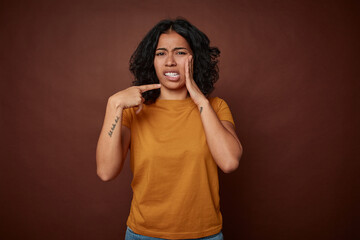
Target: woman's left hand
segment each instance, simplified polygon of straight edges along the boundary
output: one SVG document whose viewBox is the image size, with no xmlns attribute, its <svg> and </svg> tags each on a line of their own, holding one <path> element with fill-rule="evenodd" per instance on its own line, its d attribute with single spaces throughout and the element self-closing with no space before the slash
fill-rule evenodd
<svg viewBox="0 0 360 240">
<path fill-rule="evenodd" d="M 201 91 L 197 85 L 193 78 L 193 57 L 191 54 L 185 61 L 185 74 L 186 82 L 185 80 L 186 87 L 190 95 L 190 96 L 196 105 L 200 107 L 201 104 L 205 101 L 207 101 L 207 99 Z"/>
</svg>

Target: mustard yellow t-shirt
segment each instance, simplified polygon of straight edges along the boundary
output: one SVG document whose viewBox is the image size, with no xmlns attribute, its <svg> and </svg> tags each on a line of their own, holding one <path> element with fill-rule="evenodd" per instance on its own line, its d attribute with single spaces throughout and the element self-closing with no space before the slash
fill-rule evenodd
<svg viewBox="0 0 360 240">
<path fill-rule="evenodd" d="M 133 175 L 132 185 L 133 195 L 127 224 L 135 233 L 151 237 L 170 239 L 176 239 L 199 238 L 215 234 L 222 230 L 222 216 L 220 211 L 218 174 L 217 165 L 213 159 L 208 147 L 199 111 L 190 97 L 184 100 L 158 100 L 153 104 L 145 105 L 142 111 L 136 116 L 134 108 L 125 109 L 123 113 L 122 124 L 131 129 L 131 139 L 130 148 L 131 160 L 130 164 Z M 210 103 L 220 120 L 225 120 L 234 124 L 232 116 L 228 106 L 224 100 L 217 98 L 210 98 Z"/>
</svg>

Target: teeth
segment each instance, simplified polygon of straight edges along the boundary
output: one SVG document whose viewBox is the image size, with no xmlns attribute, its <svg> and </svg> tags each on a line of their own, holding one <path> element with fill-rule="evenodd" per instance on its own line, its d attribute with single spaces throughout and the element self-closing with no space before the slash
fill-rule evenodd
<svg viewBox="0 0 360 240">
<path fill-rule="evenodd" d="M 173 72 L 168 72 L 164 74 L 167 76 L 177 76 L 180 74 Z"/>
</svg>

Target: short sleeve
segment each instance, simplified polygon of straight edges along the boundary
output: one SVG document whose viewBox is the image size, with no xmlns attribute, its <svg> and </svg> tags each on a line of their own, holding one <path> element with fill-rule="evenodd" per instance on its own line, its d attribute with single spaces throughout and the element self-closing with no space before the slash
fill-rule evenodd
<svg viewBox="0 0 360 240">
<path fill-rule="evenodd" d="M 235 127 L 235 124 L 229 107 L 226 102 L 223 99 L 216 97 L 209 100 L 212 106 L 218 117 L 221 121 L 225 120 L 231 122 Z"/>
<path fill-rule="evenodd" d="M 131 128 L 132 116 L 132 111 L 131 113 L 132 108 L 127 108 L 123 110 L 122 115 L 122 125 L 123 125 L 129 128 L 129 129 Z"/>
</svg>

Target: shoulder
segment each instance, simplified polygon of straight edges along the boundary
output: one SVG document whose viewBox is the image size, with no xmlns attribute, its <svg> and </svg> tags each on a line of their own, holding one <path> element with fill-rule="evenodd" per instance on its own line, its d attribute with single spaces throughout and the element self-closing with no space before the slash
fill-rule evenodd
<svg viewBox="0 0 360 240">
<path fill-rule="evenodd" d="M 209 101 L 214 110 L 216 111 L 220 109 L 225 106 L 227 107 L 227 103 L 222 98 L 216 97 L 212 97 L 208 99 L 210 100 Z"/>
<path fill-rule="evenodd" d="M 128 127 L 129 128 L 131 128 L 131 124 L 135 115 L 135 111 L 133 107 L 129 108 L 123 109 L 122 116 L 122 124 Z"/>
<path fill-rule="evenodd" d="M 123 115 L 131 116 L 132 115 L 135 113 L 134 107 L 129 107 L 131 108 L 127 108 L 123 109 Z"/>
<path fill-rule="evenodd" d="M 218 97 L 213 97 L 215 98 L 209 98 L 209 101 L 214 110 L 218 117 L 221 121 L 225 120 L 231 122 L 235 127 L 234 121 L 232 116 L 231 111 L 227 103 L 222 99 Z"/>
</svg>

